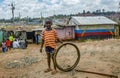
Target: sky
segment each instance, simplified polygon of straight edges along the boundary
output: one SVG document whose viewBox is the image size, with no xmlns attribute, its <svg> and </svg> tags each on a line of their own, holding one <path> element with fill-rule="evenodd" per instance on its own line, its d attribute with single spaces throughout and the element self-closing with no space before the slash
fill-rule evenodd
<svg viewBox="0 0 120 78">
<path fill-rule="evenodd" d="M 94 11 L 98 9 L 105 9 L 105 11 L 118 11 L 119 5 L 120 0 L 0 0 L 0 19 L 10 19 L 12 16 L 11 8 L 10 4 L 13 3 L 14 3 L 15 8 L 14 13 L 15 17 L 21 16 L 21 18 L 25 17 L 29 17 L 33 18 L 37 17 L 41 17 L 41 15 L 44 17 L 53 16 L 51 15 L 65 14 L 67 15 L 72 14 L 81 13 L 84 11 L 82 10 L 90 11 L 90 12 Z"/>
</svg>

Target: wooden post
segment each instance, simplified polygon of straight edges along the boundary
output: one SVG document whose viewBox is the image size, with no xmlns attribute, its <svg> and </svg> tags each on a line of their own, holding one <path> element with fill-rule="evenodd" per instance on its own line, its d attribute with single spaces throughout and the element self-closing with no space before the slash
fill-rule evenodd
<svg viewBox="0 0 120 78">
<path fill-rule="evenodd" d="M 115 37 L 118 37 L 119 35 L 119 25 L 115 25 Z"/>
</svg>

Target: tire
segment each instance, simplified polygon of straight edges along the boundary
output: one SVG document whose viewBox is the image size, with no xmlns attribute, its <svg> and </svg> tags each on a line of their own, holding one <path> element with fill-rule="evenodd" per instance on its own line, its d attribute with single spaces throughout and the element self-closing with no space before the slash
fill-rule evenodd
<svg viewBox="0 0 120 78">
<path fill-rule="evenodd" d="M 54 59 L 56 67 L 60 70 L 66 72 L 73 70 L 78 64 L 80 60 L 80 52 L 78 48 L 75 44 L 68 42 L 66 43 L 64 43 L 58 47 L 55 53 Z M 63 46 L 65 46 L 66 45 L 71 45 L 72 46 L 76 49 L 77 53 L 77 57 L 78 55 L 77 59 L 73 65 L 66 69 L 61 67 L 62 66 L 58 65 L 56 58 L 59 51 Z"/>
</svg>

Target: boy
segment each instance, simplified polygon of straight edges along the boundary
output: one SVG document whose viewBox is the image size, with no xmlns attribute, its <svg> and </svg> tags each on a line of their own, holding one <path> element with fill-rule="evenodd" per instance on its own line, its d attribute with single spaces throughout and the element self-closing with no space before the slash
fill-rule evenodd
<svg viewBox="0 0 120 78">
<path fill-rule="evenodd" d="M 52 23 L 52 21 L 46 21 L 45 24 L 46 28 L 45 26 L 45 30 L 42 31 L 42 37 L 41 35 L 42 39 L 42 42 L 40 50 L 40 52 L 42 52 L 43 44 L 45 45 L 45 48 L 47 56 L 48 68 L 45 72 L 49 72 L 52 71 L 51 66 L 51 59 L 52 57 L 54 68 L 54 72 L 53 70 L 52 74 L 56 74 L 57 72 L 56 67 L 54 63 L 54 54 L 56 46 L 56 42 L 57 40 L 61 42 L 58 38 L 58 36 L 56 30 L 51 27 Z"/>
</svg>

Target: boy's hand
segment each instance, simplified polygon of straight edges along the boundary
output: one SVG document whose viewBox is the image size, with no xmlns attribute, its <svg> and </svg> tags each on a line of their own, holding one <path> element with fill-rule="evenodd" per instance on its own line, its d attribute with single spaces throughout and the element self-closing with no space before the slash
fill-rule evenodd
<svg viewBox="0 0 120 78">
<path fill-rule="evenodd" d="M 63 42 L 60 38 L 59 41 L 60 43 L 64 43 Z"/>
<path fill-rule="evenodd" d="M 42 48 L 40 48 L 40 53 L 42 53 Z"/>
<path fill-rule="evenodd" d="M 63 43 L 62 39 L 61 41 L 60 39 L 60 43 Z"/>
</svg>

